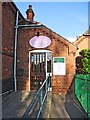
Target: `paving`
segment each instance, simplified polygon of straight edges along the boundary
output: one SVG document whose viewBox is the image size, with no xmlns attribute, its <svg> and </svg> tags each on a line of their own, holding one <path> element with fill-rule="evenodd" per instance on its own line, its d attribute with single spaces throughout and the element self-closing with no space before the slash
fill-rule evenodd
<svg viewBox="0 0 90 120">
<path fill-rule="evenodd" d="M 77 120 L 75 119 L 79 120 L 77 119 L 82 120 L 88 120 L 87 114 L 85 112 L 76 98 L 75 95 L 70 94 L 66 95 L 53 94 L 49 93 L 49 100 L 45 106 L 44 113 L 44 119 L 46 115 L 48 119 L 49 118 L 60 118 L 60 120 L 62 119 L 63 120 L 65 119 L 66 120 L 66 118 L 69 120 L 74 120 L 72 119 Z"/>
<path fill-rule="evenodd" d="M 65 106 L 66 110 L 68 113 L 71 119 L 71 120 L 75 119 L 73 120 L 77 119 L 84 120 L 89 120 L 89 119 L 86 113 L 82 107 L 74 94 L 68 94 L 66 95 L 66 99 Z"/>
<path fill-rule="evenodd" d="M 73 101 L 73 99 L 69 96 L 71 95 L 64 96 L 66 95 L 52 94 L 52 92 L 49 92 L 48 95 L 48 102 L 45 102 L 45 104 L 43 110 L 43 117 L 46 118 L 58 118 L 62 119 L 64 118 L 68 118 L 68 120 L 72 120 L 74 118 L 80 118 L 84 120 L 86 119 L 84 118 L 87 118 L 85 113 L 84 112 L 81 108 L 79 104 L 76 104 L 75 100 L 76 101 L 74 98 L 75 101 Z M 24 113 L 26 110 L 28 106 L 31 102 L 35 94 L 35 91 L 30 92 L 24 91 L 20 91 L 16 92 L 13 92 L 7 96 L 3 97 L 2 104 L 2 114 L 3 118 L 21 118 Z M 32 116 L 34 117 L 34 113 Z M 29 115 L 28 117 L 30 117 Z"/>
<path fill-rule="evenodd" d="M 21 118 L 26 109 L 32 100 L 35 94 L 35 91 L 30 92 L 24 91 L 19 91 L 17 92 L 13 92 L 7 96 L 3 97 L 2 100 L 2 118 Z"/>
<path fill-rule="evenodd" d="M 66 100 L 66 99 L 65 95 L 53 94 L 52 97 L 51 105 L 50 109 L 50 113 L 49 118 L 63 118 L 61 119 L 66 118 L 68 118 L 70 120 L 70 117 L 67 112 L 65 108 L 65 104 L 64 104 Z"/>
</svg>

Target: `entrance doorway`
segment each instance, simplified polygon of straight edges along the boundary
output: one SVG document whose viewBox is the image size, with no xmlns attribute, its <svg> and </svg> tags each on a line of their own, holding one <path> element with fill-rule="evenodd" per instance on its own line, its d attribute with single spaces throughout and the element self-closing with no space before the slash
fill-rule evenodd
<svg viewBox="0 0 90 120">
<path fill-rule="evenodd" d="M 29 54 L 29 90 L 35 90 L 39 89 L 43 82 L 50 73 L 50 78 L 52 75 L 52 56 L 51 51 L 47 50 L 32 50 L 34 51 L 30 51 Z M 51 88 L 51 80 L 50 82 L 50 90 Z"/>
</svg>

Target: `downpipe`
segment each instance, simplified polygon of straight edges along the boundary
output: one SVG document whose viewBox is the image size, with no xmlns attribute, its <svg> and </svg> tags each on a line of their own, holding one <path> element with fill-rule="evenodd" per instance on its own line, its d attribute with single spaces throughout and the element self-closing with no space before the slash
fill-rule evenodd
<svg viewBox="0 0 90 120">
<path fill-rule="evenodd" d="M 17 91 L 17 85 L 16 72 L 16 63 L 17 51 L 16 52 L 17 48 L 17 38 L 18 26 L 18 21 L 19 11 L 17 11 L 16 20 L 15 35 L 15 40 L 14 53 L 14 89 L 16 93 Z"/>
<path fill-rule="evenodd" d="M 16 63 L 17 59 L 16 60 L 17 57 L 17 38 L 18 28 L 21 27 L 21 28 L 24 27 L 37 28 L 41 28 L 42 25 L 41 24 L 35 25 L 19 25 L 17 24 L 21 21 L 18 21 L 19 13 L 19 11 L 17 11 L 16 20 L 15 33 L 15 41 L 14 45 L 15 43 L 14 50 L 14 89 L 16 93 L 17 91 L 17 84 L 16 71 L 16 65 L 17 61 Z"/>
</svg>

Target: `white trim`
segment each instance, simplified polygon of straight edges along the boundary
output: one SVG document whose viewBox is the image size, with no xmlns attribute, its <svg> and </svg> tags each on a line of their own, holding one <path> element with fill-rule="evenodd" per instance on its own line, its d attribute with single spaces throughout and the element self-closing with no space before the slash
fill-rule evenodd
<svg viewBox="0 0 90 120">
<path fill-rule="evenodd" d="M 51 71 L 49 74 L 47 71 L 47 53 L 49 53 L 50 52 L 51 54 L 51 51 L 47 51 L 49 52 L 46 52 L 46 76 L 48 76 L 50 73 L 51 78 L 51 87 L 48 88 L 48 91 L 52 91 L 52 59 L 51 62 Z"/>
<path fill-rule="evenodd" d="M 47 51 L 46 53 L 46 78 L 47 76 Z"/>
<path fill-rule="evenodd" d="M 33 51 L 29 51 L 29 92 L 30 90 L 30 54 L 33 53 L 41 53 L 45 52 L 46 54 L 46 76 L 47 74 L 47 52 L 52 52 L 49 50 L 31 50 Z M 49 74 L 52 75 L 52 74 L 53 73 Z M 51 72 L 52 72 L 52 71 L 51 70 Z"/>
<path fill-rule="evenodd" d="M 52 76 L 52 61 L 51 61 L 51 73 L 46 72 L 46 76 L 50 74 L 50 76 Z M 50 52 L 51 53 L 51 51 L 48 51 L 47 53 Z M 46 56 L 46 60 L 47 60 L 47 56 Z M 54 60 L 52 59 L 52 60 Z"/>
<path fill-rule="evenodd" d="M 30 51 L 29 53 L 29 92 L 30 90 Z"/>
<path fill-rule="evenodd" d="M 46 52 L 52 52 L 49 50 L 34 50 L 30 51 L 30 53 L 39 52 L 39 53 Z"/>
</svg>

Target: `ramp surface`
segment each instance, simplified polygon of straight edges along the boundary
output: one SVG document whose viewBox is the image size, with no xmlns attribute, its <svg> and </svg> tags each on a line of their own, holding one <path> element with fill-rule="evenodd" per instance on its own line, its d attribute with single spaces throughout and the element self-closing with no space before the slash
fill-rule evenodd
<svg viewBox="0 0 90 120">
<path fill-rule="evenodd" d="M 26 91 L 19 91 L 17 92 L 13 92 L 7 96 L 3 97 L 2 100 L 2 118 L 18 118 L 22 117 L 23 114 L 28 106 L 32 100 L 35 94 L 35 91 L 28 92 Z"/>
</svg>

